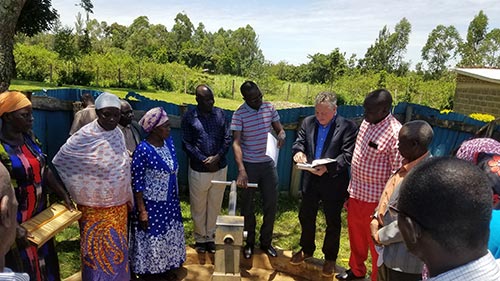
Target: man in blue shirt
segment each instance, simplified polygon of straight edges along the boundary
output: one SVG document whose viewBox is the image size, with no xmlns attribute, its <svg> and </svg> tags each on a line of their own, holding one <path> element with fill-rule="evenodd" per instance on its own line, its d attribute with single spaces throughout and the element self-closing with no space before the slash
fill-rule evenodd
<svg viewBox="0 0 500 281">
<path fill-rule="evenodd" d="M 196 95 L 197 107 L 189 111 L 184 115 L 181 123 L 183 148 L 189 157 L 189 167 L 188 174 L 191 212 L 194 224 L 195 249 L 200 253 L 208 252 L 215 253 L 215 245 L 214 241 L 217 215 L 219 215 L 224 193 L 224 186 L 218 186 L 211 183 L 212 180 L 226 181 L 227 163 L 226 157 L 231 141 L 229 126 L 222 109 L 214 107 L 214 96 L 212 90 L 206 85 L 199 85 L 196 89 Z"/>
<path fill-rule="evenodd" d="M 333 93 L 323 92 L 317 95 L 315 103 L 315 115 L 306 117 L 303 121 L 295 142 L 292 147 L 293 153 L 293 160 L 297 163 L 311 163 L 314 159 L 331 158 L 337 160 L 329 164 L 317 166 L 314 171 L 304 171 L 301 191 L 303 195 L 299 213 L 299 219 L 302 229 L 300 242 L 301 250 L 293 255 L 290 263 L 294 265 L 300 264 L 307 258 L 312 257 L 315 250 L 315 244 L 316 218 L 320 201 L 322 202 L 327 226 L 322 250 L 325 256 L 325 261 L 322 272 L 323 276 L 329 277 L 333 275 L 340 244 L 341 218 L 341 211 L 348 194 L 347 190 L 349 179 L 348 168 L 351 162 L 357 133 L 357 127 L 355 123 L 336 114 L 337 110 L 336 97 Z"/>
</svg>

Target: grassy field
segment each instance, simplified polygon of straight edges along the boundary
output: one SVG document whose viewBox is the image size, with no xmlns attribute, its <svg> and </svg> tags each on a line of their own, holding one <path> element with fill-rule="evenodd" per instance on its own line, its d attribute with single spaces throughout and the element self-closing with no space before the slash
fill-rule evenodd
<svg viewBox="0 0 500 281">
<path fill-rule="evenodd" d="M 161 100 L 176 104 L 196 104 L 194 95 L 176 92 L 169 92 L 158 90 L 142 90 L 119 88 L 98 88 L 75 86 L 70 85 L 62 87 L 58 87 L 54 84 L 45 83 L 20 80 L 13 80 L 10 87 L 11 90 L 30 91 L 39 91 L 43 89 L 74 88 L 91 89 L 110 92 L 122 98 L 124 98 L 128 92 L 133 91 L 151 99 Z M 238 89 L 232 99 L 231 95 L 215 92 L 216 97 L 215 101 L 217 106 L 224 109 L 235 110 L 241 105 L 243 101 Z M 279 96 L 272 96 L 270 95 L 263 98 L 267 100 L 272 101 L 277 109 L 301 106 L 304 106 L 296 102 L 287 102 Z M 224 79 L 220 79 L 219 83 L 223 83 Z M 225 85 L 225 87 L 232 87 L 229 85 Z M 220 87 L 224 86 L 216 84 Z"/>
</svg>

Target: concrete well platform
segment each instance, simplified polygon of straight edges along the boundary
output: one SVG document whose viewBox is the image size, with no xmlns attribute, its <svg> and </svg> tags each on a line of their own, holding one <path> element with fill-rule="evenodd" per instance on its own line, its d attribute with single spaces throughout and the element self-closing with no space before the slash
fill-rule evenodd
<svg viewBox="0 0 500 281">
<path fill-rule="evenodd" d="M 333 277 L 323 277 L 321 273 L 323 261 L 315 258 L 310 258 L 300 265 L 291 265 L 289 261 L 292 255 L 291 251 L 277 249 L 278 251 L 278 257 L 274 258 L 268 256 L 257 248 L 251 259 L 244 259 L 242 255 L 240 258 L 240 273 L 243 281 L 254 280 L 296 281 L 315 280 L 337 280 Z M 192 247 L 188 246 L 186 250 L 187 257 L 186 261 L 182 267 L 176 270 L 177 280 L 210 281 L 214 270 L 214 255 L 209 253 L 199 254 Z M 78 272 L 64 281 L 81 281 L 81 274 Z M 345 271 L 345 269 L 337 265 L 335 269 L 336 273 Z"/>
</svg>

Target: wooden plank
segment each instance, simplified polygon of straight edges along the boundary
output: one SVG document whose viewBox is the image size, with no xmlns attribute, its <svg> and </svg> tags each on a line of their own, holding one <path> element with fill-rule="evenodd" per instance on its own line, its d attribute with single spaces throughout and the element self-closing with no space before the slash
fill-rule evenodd
<svg viewBox="0 0 500 281">
<path fill-rule="evenodd" d="M 430 117 L 418 114 L 414 114 L 412 120 L 423 120 L 427 122 L 432 126 L 437 126 L 443 128 L 449 129 L 451 130 L 465 132 L 475 134 L 481 127 L 479 126 L 467 124 L 460 122 L 451 120 L 447 120 L 439 119 L 434 117 Z"/>
<path fill-rule="evenodd" d="M 32 107 L 35 109 L 50 111 L 73 111 L 73 102 L 69 101 L 61 100 L 53 97 L 43 96 L 32 96 L 31 99 L 32 103 Z"/>
</svg>

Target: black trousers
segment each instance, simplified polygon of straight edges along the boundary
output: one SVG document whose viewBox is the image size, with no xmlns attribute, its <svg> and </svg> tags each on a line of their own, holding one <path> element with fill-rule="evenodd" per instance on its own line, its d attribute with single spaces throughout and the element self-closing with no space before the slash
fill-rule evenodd
<svg viewBox="0 0 500 281">
<path fill-rule="evenodd" d="M 420 274 L 416 274 L 406 273 L 394 270 L 382 264 L 378 269 L 378 273 L 377 280 L 380 281 L 413 281 L 422 280 L 422 275 Z"/>
<path fill-rule="evenodd" d="M 248 176 L 248 183 L 258 183 L 258 188 L 252 188 L 240 189 L 237 191 L 241 192 L 241 202 L 239 203 L 241 207 L 241 213 L 244 217 L 244 230 L 247 231 L 246 245 L 255 245 L 255 233 L 256 223 L 254 198 L 256 191 L 259 191 L 262 199 L 263 221 L 260 231 L 260 245 L 263 247 L 267 247 L 271 245 L 273 231 L 277 207 L 277 200 L 278 194 L 277 190 L 278 180 L 277 170 L 274 166 L 274 161 L 259 163 L 253 163 L 243 162 Z"/>
<path fill-rule="evenodd" d="M 340 245 L 341 221 L 341 213 L 345 199 L 334 196 L 331 190 L 337 186 L 332 185 L 318 184 L 314 182 L 310 183 L 307 189 L 302 194 L 302 200 L 299 213 L 299 219 L 302 230 L 300 241 L 300 245 L 305 254 L 312 255 L 316 248 L 315 244 L 316 222 L 320 200 L 322 203 L 327 226 L 324 239 L 322 250 L 325 256 L 325 260 L 329 260 L 336 261 Z"/>
</svg>

